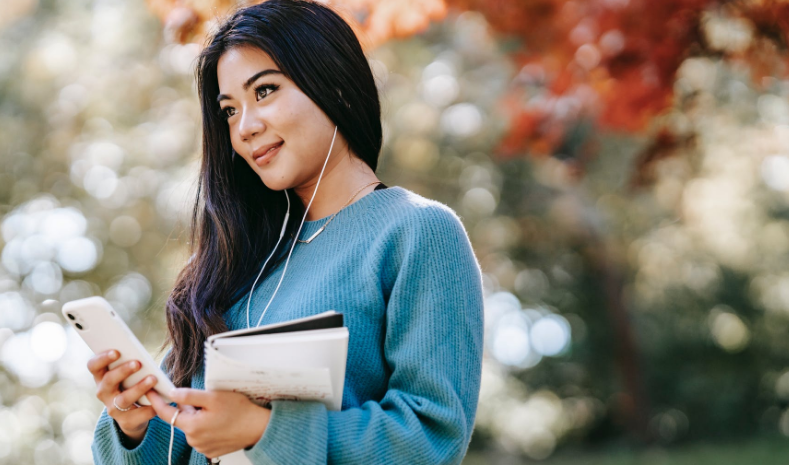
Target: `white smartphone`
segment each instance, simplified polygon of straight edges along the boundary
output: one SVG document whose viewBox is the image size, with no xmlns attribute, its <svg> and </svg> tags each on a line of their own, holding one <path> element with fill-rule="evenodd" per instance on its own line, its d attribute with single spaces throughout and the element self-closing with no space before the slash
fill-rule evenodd
<svg viewBox="0 0 789 465">
<path fill-rule="evenodd" d="M 115 349 L 119 352 L 120 358 L 109 365 L 110 370 L 127 361 L 137 360 L 141 363 L 141 367 L 138 371 L 131 374 L 122 384 L 123 388 L 128 389 L 149 375 L 155 375 L 158 381 L 154 388 L 166 401 L 171 402 L 169 394 L 175 387 L 123 320 L 113 309 L 109 302 L 97 296 L 67 302 L 63 305 L 62 312 L 64 316 L 94 353 Z M 144 395 L 136 402 L 142 405 L 150 405 L 150 401 Z"/>
</svg>

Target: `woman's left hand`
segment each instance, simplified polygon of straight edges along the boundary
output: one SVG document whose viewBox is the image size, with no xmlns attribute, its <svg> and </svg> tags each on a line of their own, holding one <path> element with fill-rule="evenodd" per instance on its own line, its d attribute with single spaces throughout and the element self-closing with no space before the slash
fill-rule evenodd
<svg viewBox="0 0 789 465">
<path fill-rule="evenodd" d="M 264 433 L 269 421 L 271 410 L 256 405 L 243 394 L 227 391 L 209 391 L 185 388 L 178 388 L 171 392 L 170 397 L 178 404 L 181 411 L 176 419 L 175 426 L 183 431 L 190 446 L 207 457 L 213 458 L 252 446 L 258 442 Z M 146 394 L 158 416 L 169 425 L 177 409 L 171 406 L 160 396 L 152 390 Z"/>
</svg>

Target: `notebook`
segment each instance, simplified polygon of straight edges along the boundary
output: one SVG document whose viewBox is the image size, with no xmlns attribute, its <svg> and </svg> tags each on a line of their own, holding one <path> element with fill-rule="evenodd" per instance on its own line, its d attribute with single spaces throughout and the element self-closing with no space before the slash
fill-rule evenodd
<svg viewBox="0 0 789 465">
<path fill-rule="evenodd" d="M 320 314 L 299 319 L 259 327 L 226 332 L 210 336 L 205 343 L 205 388 L 212 390 L 227 390 L 244 393 L 257 404 L 267 408 L 272 400 L 319 401 L 329 410 L 337 411 L 341 410 L 346 365 L 349 333 L 343 325 L 343 314 L 331 310 Z M 250 464 L 242 451 L 220 457 L 222 465 Z"/>
</svg>

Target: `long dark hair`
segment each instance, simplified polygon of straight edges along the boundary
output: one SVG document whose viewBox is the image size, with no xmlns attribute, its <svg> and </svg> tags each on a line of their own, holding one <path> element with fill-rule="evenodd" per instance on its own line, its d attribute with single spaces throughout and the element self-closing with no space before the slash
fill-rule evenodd
<svg viewBox="0 0 789 465">
<path fill-rule="evenodd" d="M 198 58 L 196 78 L 202 113 L 202 160 L 191 222 L 190 260 L 179 274 L 166 304 L 166 316 L 169 334 L 165 345 L 172 344 L 172 349 L 164 363 L 175 385 L 188 386 L 202 364 L 204 342 L 208 336 L 228 329 L 221 315 L 248 290 L 262 263 L 275 247 L 287 208 L 284 192 L 270 190 L 241 157 L 233 155 L 227 122 L 219 116 L 217 64 L 223 53 L 235 47 L 252 45 L 267 53 L 287 78 L 291 79 L 337 126 L 352 151 L 375 172 L 382 143 L 381 115 L 378 93 L 368 61 L 353 30 L 336 12 L 321 4 L 305 0 L 271 0 L 238 10 L 218 28 Z M 285 258 L 284 249 L 297 230 L 305 207 L 291 189 L 291 213 L 286 235 L 262 275 L 261 280 Z"/>
</svg>

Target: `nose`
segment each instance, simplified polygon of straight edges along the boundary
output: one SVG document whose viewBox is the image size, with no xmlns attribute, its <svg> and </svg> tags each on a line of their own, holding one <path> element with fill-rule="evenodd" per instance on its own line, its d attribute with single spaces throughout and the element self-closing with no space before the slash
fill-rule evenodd
<svg viewBox="0 0 789 465">
<path fill-rule="evenodd" d="M 263 132 L 265 125 L 253 112 L 243 112 L 239 122 L 239 137 L 245 142 L 251 141 L 254 137 Z"/>
</svg>

